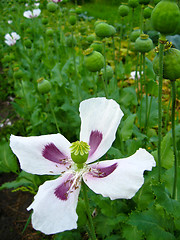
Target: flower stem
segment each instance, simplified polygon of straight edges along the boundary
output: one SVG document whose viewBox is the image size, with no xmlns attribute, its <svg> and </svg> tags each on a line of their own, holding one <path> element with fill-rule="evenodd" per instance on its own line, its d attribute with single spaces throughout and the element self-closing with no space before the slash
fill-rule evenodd
<svg viewBox="0 0 180 240">
<path fill-rule="evenodd" d="M 148 93 L 147 89 L 146 74 L 145 59 L 145 53 L 142 53 L 143 57 L 143 75 L 144 81 L 146 92 L 146 104 L 145 117 L 145 121 L 144 132 L 147 133 L 147 129 L 148 115 Z"/>
<path fill-rule="evenodd" d="M 174 180 L 172 196 L 173 199 L 176 199 L 177 193 L 176 195 L 177 191 L 177 183 L 178 173 L 177 175 L 178 167 L 178 163 L 177 154 L 176 143 L 175 126 L 175 108 L 176 94 L 176 90 L 175 81 L 171 81 L 172 93 L 172 140 L 173 144 L 174 160 Z"/>
<path fill-rule="evenodd" d="M 51 112 L 55 122 L 56 128 L 58 132 L 59 134 L 60 132 L 60 131 L 57 121 L 54 110 L 53 109 L 51 102 L 50 95 L 49 97 L 49 101 Z"/>
<path fill-rule="evenodd" d="M 114 37 L 112 37 L 113 48 L 113 52 L 114 64 L 115 68 L 114 71 L 115 75 L 114 86 L 116 89 L 117 85 L 117 66 L 115 52 L 115 44 Z"/>
<path fill-rule="evenodd" d="M 162 89 L 163 71 L 163 56 L 164 52 L 165 36 L 162 36 L 161 34 L 159 41 L 160 45 L 159 52 L 159 81 L 158 98 L 158 177 L 159 183 L 161 180 L 161 149 L 162 131 Z"/>
<path fill-rule="evenodd" d="M 96 240 L 96 236 L 94 227 L 91 214 L 90 212 L 90 208 L 89 203 L 87 192 L 87 188 L 83 180 L 82 182 L 82 186 L 84 198 L 85 203 L 86 207 L 86 211 L 88 219 L 91 237 L 92 240 Z"/>
<path fill-rule="evenodd" d="M 107 75 L 106 60 L 106 43 L 104 38 L 103 42 L 104 50 L 104 63 L 105 61 L 104 68 L 104 89 L 106 98 L 108 98 L 107 83 Z"/>
</svg>

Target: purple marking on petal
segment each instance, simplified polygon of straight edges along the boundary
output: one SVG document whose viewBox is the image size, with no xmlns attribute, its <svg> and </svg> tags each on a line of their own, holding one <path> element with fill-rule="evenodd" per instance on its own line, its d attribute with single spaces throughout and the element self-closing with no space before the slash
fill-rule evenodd
<svg viewBox="0 0 180 240">
<path fill-rule="evenodd" d="M 54 194 L 57 195 L 55 196 L 61 200 L 65 200 L 64 201 L 68 199 L 70 191 L 69 190 L 73 183 L 73 175 L 70 175 L 67 179 L 66 181 L 65 181 L 60 185 L 56 188 Z"/>
<path fill-rule="evenodd" d="M 117 168 L 118 164 L 119 163 L 114 163 L 113 165 L 106 167 L 98 167 L 92 168 L 91 172 L 90 173 L 93 177 L 102 178 L 107 177 L 109 175 Z"/>
<path fill-rule="evenodd" d="M 61 164 L 65 164 L 66 163 L 66 159 L 68 159 L 68 157 L 61 152 L 54 144 L 55 143 L 50 143 L 46 145 L 45 146 L 42 152 L 43 157 L 53 162 Z"/>
<path fill-rule="evenodd" d="M 102 140 L 103 136 L 103 134 L 97 130 L 93 131 L 92 131 L 90 135 L 89 141 L 90 149 L 91 149 L 89 153 L 89 158 L 94 153 L 100 144 Z"/>
</svg>

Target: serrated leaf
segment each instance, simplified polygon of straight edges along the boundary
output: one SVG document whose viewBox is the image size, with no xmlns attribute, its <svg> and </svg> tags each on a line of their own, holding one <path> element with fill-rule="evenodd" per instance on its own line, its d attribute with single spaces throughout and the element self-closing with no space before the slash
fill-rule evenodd
<svg viewBox="0 0 180 240">
<path fill-rule="evenodd" d="M 157 240 L 175 240 L 175 238 L 173 234 L 168 231 L 168 229 L 166 229 L 169 222 L 168 221 L 165 217 L 159 214 L 158 213 L 155 208 L 152 208 L 152 209 L 142 212 L 135 212 L 130 216 L 128 221 L 127 223 L 131 225 L 136 226 L 139 230 L 143 231 L 148 240 L 152 239 Z"/>
<path fill-rule="evenodd" d="M 156 201 L 164 208 L 166 212 L 173 215 L 178 218 L 180 218 L 180 202 L 171 198 L 170 198 L 169 194 L 166 190 L 164 184 L 159 184 L 157 185 L 153 185 L 152 188 L 155 194 L 157 199 Z"/>
<path fill-rule="evenodd" d="M 138 230 L 136 226 L 129 225 L 125 225 L 122 230 L 123 236 L 125 239 L 130 240 L 134 239 L 137 240 L 141 240 L 142 238 L 143 233 L 142 232 Z"/>
</svg>

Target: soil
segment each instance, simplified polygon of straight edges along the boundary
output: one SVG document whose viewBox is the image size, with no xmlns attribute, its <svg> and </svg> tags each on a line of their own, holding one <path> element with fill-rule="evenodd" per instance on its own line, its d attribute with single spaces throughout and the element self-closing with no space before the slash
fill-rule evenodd
<svg viewBox="0 0 180 240">
<path fill-rule="evenodd" d="M 31 223 L 28 225 L 24 232 L 25 233 L 22 233 L 30 214 L 26 209 L 30 204 L 33 200 L 33 195 L 27 192 L 23 192 L 19 191 L 15 192 L 12 192 L 11 189 L 7 189 L 0 191 L 0 239 L 5 240 L 37 240 L 44 239 L 49 240 L 53 238 L 50 236 L 46 236 L 43 234 L 34 230 L 32 227 Z M 1 174 L 0 179 L 0 185 L 8 181 L 14 181 L 16 177 L 17 176 L 11 173 L 10 174 L 4 173 L 6 174 Z"/>
</svg>

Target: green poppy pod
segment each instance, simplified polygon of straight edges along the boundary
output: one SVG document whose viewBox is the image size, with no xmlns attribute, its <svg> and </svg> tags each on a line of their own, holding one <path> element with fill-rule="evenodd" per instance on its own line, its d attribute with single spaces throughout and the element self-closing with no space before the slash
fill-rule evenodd
<svg viewBox="0 0 180 240">
<path fill-rule="evenodd" d="M 164 52 L 163 63 L 163 77 L 172 81 L 176 80 L 176 79 L 180 78 L 180 52 L 179 50 L 174 48 L 171 48 Z M 153 67 L 154 71 L 158 76 L 159 74 L 159 54 L 157 54 L 153 61 Z"/>
<path fill-rule="evenodd" d="M 57 9 L 57 4 L 56 4 L 53 2 L 49 2 L 47 5 L 47 10 L 50 12 L 55 12 Z"/>
<path fill-rule="evenodd" d="M 90 49 L 91 48 L 95 49 L 93 50 L 101 53 L 103 52 L 103 46 L 101 42 L 99 41 L 95 41 L 90 45 Z"/>
<path fill-rule="evenodd" d="M 151 17 L 151 14 L 153 9 L 149 7 L 146 7 L 144 10 L 143 15 L 145 19 L 147 19 Z"/>
<path fill-rule="evenodd" d="M 135 42 L 135 49 L 140 52 L 142 53 L 149 52 L 151 49 L 152 51 L 153 46 L 153 42 L 152 41 L 149 37 L 149 36 L 145 34 L 141 34 L 140 37 L 137 38 Z"/>
<path fill-rule="evenodd" d="M 53 36 L 54 32 L 55 31 L 51 28 L 48 28 L 46 31 L 46 35 L 50 37 Z"/>
<path fill-rule="evenodd" d="M 151 22 L 154 29 L 162 34 L 166 35 L 171 34 L 175 31 L 179 21 L 180 15 L 180 13 L 178 5 L 174 2 L 173 2 L 166 0 L 162 0 L 156 5 L 152 12 L 151 17 Z"/>
<path fill-rule="evenodd" d="M 37 80 L 38 86 L 37 85 L 38 91 L 42 94 L 44 94 L 49 92 L 51 88 L 51 85 L 49 81 L 44 79 L 45 78 L 41 78 Z"/>
<path fill-rule="evenodd" d="M 87 36 L 86 39 L 89 43 L 92 43 L 95 39 L 96 38 L 95 34 L 91 34 Z"/>
<path fill-rule="evenodd" d="M 22 79 L 23 78 L 23 74 L 22 70 L 18 69 L 19 70 L 15 71 L 13 75 L 15 79 Z"/>
<path fill-rule="evenodd" d="M 75 25 L 77 20 L 77 18 L 75 14 L 71 14 L 69 17 L 69 22 L 71 25 Z"/>
<path fill-rule="evenodd" d="M 42 24 L 46 25 L 48 22 L 48 18 L 47 17 L 43 17 L 42 20 Z"/>
<path fill-rule="evenodd" d="M 116 32 L 116 30 L 113 26 L 106 23 L 100 23 L 96 25 L 95 30 L 96 35 L 101 38 L 109 37 L 113 36 Z"/>
<path fill-rule="evenodd" d="M 131 42 L 135 42 L 137 38 L 141 35 L 141 30 L 139 29 L 135 29 L 131 32 L 130 37 Z"/>
<path fill-rule="evenodd" d="M 77 41 L 74 35 L 73 38 L 71 34 L 69 35 L 65 38 L 65 42 L 68 47 L 71 47 L 76 45 L 77 43 Z"/>
<path fill-rule="evenodd" d="M 113 74 L 114 74 L 113 68 L 109 65 L 107 65 L 106 68 L 106 76 L 107 80 L 109 80 L 113 78 Z M 105 68 L 101 69 L 101 73 L 105 79 L 105 69 L 103 69 Z"/>
<path fill-rule="evenodd" d="M 138 0 L 128 0 L 128 6 L 132 8 L 136 8 L 139 4 Z"/>
<path fill-rule="evenodd" d="M 82 8 L 83 7 L 80 6 L 76 7 L 75 11 L 77 14 L 81 14 L 82 12 Z"/>
<path fill-rule="evenodd" d="M 100 71 L 103 68 L 104 64 L 104 56 L 99 52 L 95 51 L 91 48 L 88 49 L 84 51 L 85 59 L 84 57 L 85 65 L 89 71 L 94 72 Z"/>
<path fill-rule="evenodd" d="M 129 7 L 125 5 L 120 5 L 118 9 L 118 12 L 121 17 L 124 17 L 128 15 L 129 13 Z"/>
<path fill-rule="evenodd" d="M 32 44 L 31 40 L 29 39 L 25 39 L 24 42 L 25 47 L 27 48 L 31 48 Z"/>
</svg>

